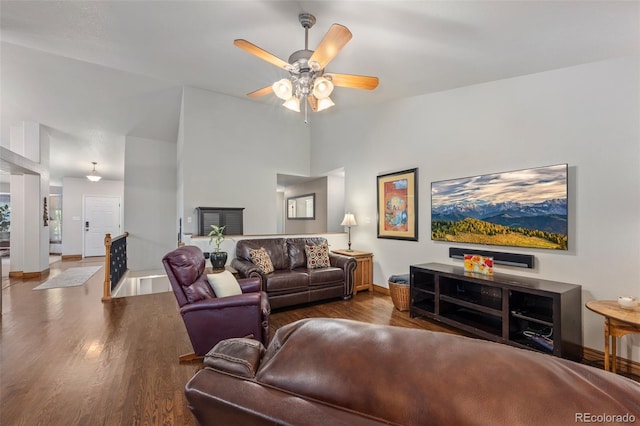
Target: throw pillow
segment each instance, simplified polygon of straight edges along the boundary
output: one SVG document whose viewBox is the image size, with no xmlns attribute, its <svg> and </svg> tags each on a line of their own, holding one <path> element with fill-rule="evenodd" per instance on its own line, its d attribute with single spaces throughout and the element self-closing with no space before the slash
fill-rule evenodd
<svg viewBox="0 0 640 426">
<path fill-rule="evenodd" d="M 305 245 L 305 251 L 307 259 L 307 268 L 310 269 L 328 267 L 330 266 L 329 253 L 329 249 L 327 244 L 321 244 L 319 245 Z"/>
<path fill-rule="evenodd" d="M 241 288 L 238 282 L 231 272 L 225 270 L 223 272 L 211 274 L 207 274 L 207 278 L 217 298 L 243 294 Z"/>
<path fill-rule="evenodd" d="M 249 249 L 249 254 L 252 261 L 255 264 L 259 267 L 262 273 L 268 274 L 274 271 L 274 268 L 272 262 L 268 253 L 264 247 L 259 248 L 261 249 Z"/>
</svg>

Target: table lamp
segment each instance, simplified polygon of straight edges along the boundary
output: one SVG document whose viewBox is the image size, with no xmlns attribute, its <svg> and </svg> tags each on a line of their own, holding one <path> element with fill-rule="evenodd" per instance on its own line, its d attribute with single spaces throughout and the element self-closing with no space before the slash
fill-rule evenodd
<svg viewBox="0 0 640 426">
<path fill-rule="evenodd" d="M 346 226 L 348 229 L 348 251 L 352 251 L 351 246 L 350 234 L 350 230 L 352 226 L 357 226 L 357 223 L 355 218 L 353 214 L 351 213 L 346 213 L 341 224 L 341 226 Z"/>
</svg>

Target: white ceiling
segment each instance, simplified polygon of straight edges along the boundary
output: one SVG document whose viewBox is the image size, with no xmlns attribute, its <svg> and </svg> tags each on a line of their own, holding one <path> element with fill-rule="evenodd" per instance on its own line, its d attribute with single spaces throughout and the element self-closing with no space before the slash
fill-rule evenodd
<svg viewBox="0 0 640 426">
<path fill-rule="evenodd" d="M 332 96 L 337 106 L 323 113 L 336 114 L 343 109 L 559 68 L 640 52 L 640 2 L 632 1 L 302 1 L 1 1 L 0 10 L 1 145 L 8 147 L 9 126 L 21 120 L 33 120 L 51 128 L 51 183 L 60 182 L 63 176 L 84 177 L 90 170 L 92 161 L 98 161 L 98 171 L 109 179 L 123 179 L 124 136 L 128 135 L 171 141 L 176 141 L 182 86 L 187 85 L 239 97 L 285 76 L 285 72 L 233 46 L 233 40 L 241 37 L 286 60 L 293 51 L 304 48 L 304 32 L 296 16 L 302 11 L 315 14 L 318 23 L 309 32 L 309 45 L 313 50 L 333 22 L 349 27 L 354 37 L 326 69 L 333 72 L 379 76 L 381 85 L 373 92 L 338 87 Z M 275 96 L 269 95 L 250 102 L 280 103 Z"/>
</svg>

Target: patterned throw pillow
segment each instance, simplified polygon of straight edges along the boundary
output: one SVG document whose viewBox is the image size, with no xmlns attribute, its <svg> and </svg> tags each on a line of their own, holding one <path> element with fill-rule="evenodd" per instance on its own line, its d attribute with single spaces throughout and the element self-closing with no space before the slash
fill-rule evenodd
<svg viewBox="0 0 640 426">
<path fill-rule="evenodd" d="M 262 273 L 268 274 L 274 271 L 273 265 L 269 255 L 265 249 L 262 247 L 259 249 L 249 249 L 249 254 L 252 262 L 258 266 Z"/>
<path fill-rule="evenodd" d="M 330 266 L 329 253 L 329 249 L 327 244 L 321 244 L 319 245 L 305 245 L 305 251 L 307 259 L 307 268 L 310 269 L 328 267 Z"/>
</svg>

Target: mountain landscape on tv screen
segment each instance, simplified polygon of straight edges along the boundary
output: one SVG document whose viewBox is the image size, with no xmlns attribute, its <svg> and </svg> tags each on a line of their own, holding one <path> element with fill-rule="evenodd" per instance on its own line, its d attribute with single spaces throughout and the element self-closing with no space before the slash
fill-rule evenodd
<svg viewBox="0 0 640 426">
<path fill-rule="evenodd" d="M 538 203 L 526 204 L 512 201 L 500 203 L 459 203 L 436 207 L 432 211 L 432 221 L 458 221 L 468 218 L 479 219 L 483 221 L 515 228 L 519 227 L 563 234 L 567 235 L 567 201 L 559 198 Z"/>
<path fill-rule="evenodd" d="M 566 250 L 568 238 L 567 191 L 567 164 L 456 179 L 432 183 L 431 231 L 433 240 L 442 241 Z"/>
<path fill-rule="evenodd" d="M 432 239 L 436 240 L 457 242 L 542 248 L 567 250 L 567 204 L 566 199 L 554 199 L 536 203 L 524 203 L 512 201 L 498 203 L 484 202 L 462 202 L 434 207 L 432 211 Z"/>
</svg>

